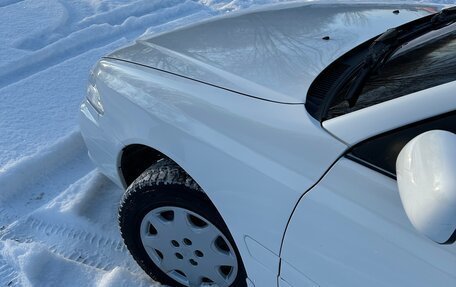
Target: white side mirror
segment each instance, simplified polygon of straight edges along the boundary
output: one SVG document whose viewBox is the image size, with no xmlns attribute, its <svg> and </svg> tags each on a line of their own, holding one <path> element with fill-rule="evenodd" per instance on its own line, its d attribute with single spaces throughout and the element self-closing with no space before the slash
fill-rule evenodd
<svg viewBox="0 0 456 287">
<path fill-rule="evenodd" d="M 456 235 L 456 135 L 450 132 L 438 130 L 433 130 L 422 134 L 414 138 L 403 148 L 398 157 L 396 163 L 397 179 L 401 200 L 407 215 L 414 227 L 420 232 L 437 243 L 446 243 L 453 240 Z"/>
</svg>

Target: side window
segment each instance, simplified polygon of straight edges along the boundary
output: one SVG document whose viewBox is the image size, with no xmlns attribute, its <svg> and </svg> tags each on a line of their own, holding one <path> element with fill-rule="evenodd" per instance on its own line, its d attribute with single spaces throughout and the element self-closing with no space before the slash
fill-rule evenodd
<svg viewBox="0 0 456 287">
<path fill-rule="evenodd" d="M 351 148 L 346 157 L 383 173 L 391 177 L 395 178 L 396 174 L 395 166 L 397 157 L 404 146 L 412 139 L 422 133 L 432 130 L 444 130 L 456 133 L 456 111 L 452 112 L 411 124 L 371 138 L 360 143 Z"/>
</svg>

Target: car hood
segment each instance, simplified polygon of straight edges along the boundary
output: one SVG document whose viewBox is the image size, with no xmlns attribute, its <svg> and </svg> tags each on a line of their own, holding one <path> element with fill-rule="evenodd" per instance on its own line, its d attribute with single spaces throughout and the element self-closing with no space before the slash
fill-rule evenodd
<svg viewBox="0 0 456 287">
<path fill-rule="evenodd" d="M 309 86 L 319 73 L 332 62 L 353 48 L 392 27 L 397 26 L 436 11 L 442 7 L 416 4 L 333 4 L 312 2 L 275 5 L 233 13 L 153 36 L 148 38 L 142 37 L 133 44 L 111 53 L 108 57 L 131 62 L 158 69 L 226 89 L 271 101 L 285 103 L 304 103 Z"/>
</svg>

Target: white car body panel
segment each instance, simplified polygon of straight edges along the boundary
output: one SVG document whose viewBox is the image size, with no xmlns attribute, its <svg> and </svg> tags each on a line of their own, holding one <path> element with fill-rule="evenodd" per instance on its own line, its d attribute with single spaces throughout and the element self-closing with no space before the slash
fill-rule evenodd
<svg viewBox="0 0 456 287">
<path fill-rule="evenodd" d="M 306 112 L 304 104 L 308 88 L 316 76 L 330 63 L 357 45 L 390 28 L 431 13 L 421 8 L 438 6 L 415 4 L 319 4 L 297 3 L 270 7 L 253 12 L 254 21 L 236 14 L 156 36 L 115 52 L 99 62 L 92 71 L 91 82 L 101 96 L 104 114 L 100 116 L 87 100 L 81 107 L 81 130 L 91 157 L 103 173 L 121 187 L 126 187 L 120 169 L 122 150 L 131 144 L 142 144 L 157 150 L 175 161 L 200 185 L 217 208 L 231 232 L 242 257 L 251 285 L 259 287 L 292 286 L 359 286 L 361 281 L 378 286 L 389 286 L 378 281 L 392 269 L 384 264 L 390 264 L 403 272 L 385 282 L 399 287 L 428 275 L 419 285 L 433 280 L 437 283 L 454 281 L 456 268 L 454 247 L 433 245 L 414 230 L 406 218 L 393 180 L 344 159 L 337 161 L 351 145 L 371 135 L 417 119 L 412 116 L 403 117 L 386 103 L 372 107 L 371 112 L 375 119 L 390 109 L 395 120 L 373 125 L 373 131 L 358 121 L 367 117 L 361 110 L 324 123 L 324 128 Z M 453 99 L 449 103 L 447 94 L 438 94 L 437 107 L 429 109 L 431 114 L 444 110 L 442 102 L 454 108 Z M 350 234 L 336 241 L 328 238 L 336 229 Z M 419 97 L 401 97 L 402 107 Z M 408 279 L 404 277 L 424 267 L 422 274 Z M 350 247 L 363 249 L 357 254 L 346 254 Z M 229 29 L 234 34 L 218 34 L 217 29 Z M 301 11 L 285 18 L 287 9 Z M 378 261 L 362 258 L 364 251 Z M 350 133 L 344 133 L 342 121 L 350 128 Z M 396 253 L 402 254 L 404 259 L 394 261 Z M 285 240 L 284 234 L 295 207 Z M 418 101 L 417 108 L 424 108 L 424 102 Z M 331 41 L 325 41 L 320 38 L 330 35 Z M 348 173 L 357 179 L 345 180 Z M 336 166 L 320 181 L 336 161 Z M 410 255 L 417 247 L 419 255 Z M 399 8 L 399 16 L 391 11 Z M 308 27 L 303 33 L 297 28 Z M 368 224 L 378 224 L 374 230 Z M 325 45 L 325 54 L 319 50 Z M 261 22 L 273 20 L 274 24 Z"/>
<path fill-rule="evenodd" d="M 116 60 L 103 60 L 94 68 L 95 84 L 102 97 L 105 112 L 103 116 L 99 116 L 97 124 L 92 124 L 82 112 L 82 130 L 93 159 L 103 172 L 119 184 L 121 176 L 118 172 L 122 147 L 132 144 L 143 144 L 154 148 L 171 158 L 183 168 L 200 184 L 219 211 L 230 229 L 242 256 L 249 276 L 256 286 L 276 286 L 281 242 L 291 212 L 301 195 L 313 185 L 347 147 L 323 130 L 320 125 L 307 114 L 303 105 L 278 104 L 255 99 L 206 85 L 195 85 L 194 81 L 163 72 Z M 244 239 L 245 235 L 252 238 L 274 255 L 267 257 L 275 262 L 260 262 L 248 252 Z M 112 132 L 105 140 L 100 140 L 100 129 Z M 118 158 L 114 159 L 111 154 L 117 154 Z"/>
<path fill-rule="evenodd" d="M 367 107 L 323 122 L 323 127 L 329 132 L 342 141 L 351 146 L 374 136 L 406 125 L 412 123 L 448 112 L 456 110 L 456 99 L 454 92 L 456 89 L 456 81 L 445 84 L 424 90 Z"/>
<path fill-rule="evenodd" d="M 320 286 L 424 286 L 456 286 L 456 245 L 439 245 L 417 232 L 406 215 L 401 203 L 396 181 L 375 171 L 343 157 L 325 176 L 317 186 L 306 194 L 300 202 L 293 215 L 285 237 L 282 259 L 288 264 L 282 265 L 281 277 L 289 283 L 287 273 L 296 274 L 301 273 L 315 281 Z M 301 285 L 291 285 L 297 287 Z"/>
<path fill-rule="evenodd" d="M 235 13 L 162 34 L 146 39 L 112 53 L 108 57 L 126 60 L 194 79 L 241 93 L 277 102 L 288 103 L 305 103 L 308 88 L 317 75 L 332 62 L 356 46 L 382 33 L 388 29 L 429 14 L 423 7 L 432 7 L 438 10 L 439 6 L 416 4 L 370 4 L 354 3 L 346 4 L 300 2 L 289 4 L 274 5 L 258 10 Z M 326 36 L 330 36 L 329 42 L 321 39 Z M 396 9 L 401 9 L 399 14 L 391 13 Z"/>
</svg>

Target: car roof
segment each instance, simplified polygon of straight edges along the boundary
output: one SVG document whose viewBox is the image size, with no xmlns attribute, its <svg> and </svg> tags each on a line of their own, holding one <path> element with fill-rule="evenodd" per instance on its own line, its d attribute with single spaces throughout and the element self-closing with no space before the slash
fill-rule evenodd
<svg viewBox="0 0 456 287">
<path fill-rule="evenodd" d="M 389 28 L 397 26 L 437 11 L 440 6 L 416 4 L 384 4 L 303 2 L 263 7 L 213 19 L 149 37 L 143 37 L 133 44 L 112 53 L 108 57 L 129 61 L 203 82 L 240 93 L 280 103 L 304 103 L 309 88 L 312 82 L 322 70 L 335 60 L 358 45 L 380 34 Z"/>
</svg>

